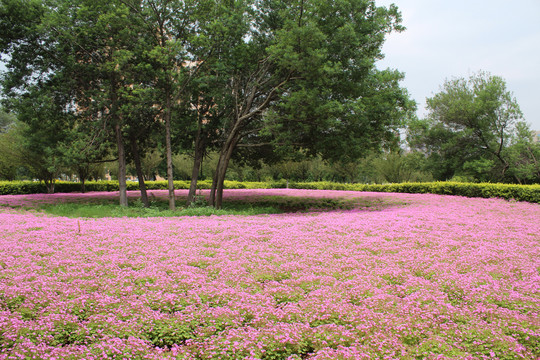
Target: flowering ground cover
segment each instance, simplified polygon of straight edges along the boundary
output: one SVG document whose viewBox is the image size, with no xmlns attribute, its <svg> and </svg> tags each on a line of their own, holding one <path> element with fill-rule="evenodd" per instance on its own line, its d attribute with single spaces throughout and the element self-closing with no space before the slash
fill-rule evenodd
<svg viewBox="0 0 540 360">
<path fill-rule="evenodd" d="M 353 209 L 251 216 L 124 218 L 104 218 L 98 219 L 55 217 L 38 212 L 0 206 L 0 359 L 314 359 L 537 359 L 540 355 L 540 204 L 446 196 L 273 189 L 269 190 L 228 190 L 224 199 L 262 199 L 279 196 L 352 199 L 358 205 Z M 69 201 L 115 194 L 1 196 L 0 203 L 7 205 L 48 201 Z"/>
</svg>

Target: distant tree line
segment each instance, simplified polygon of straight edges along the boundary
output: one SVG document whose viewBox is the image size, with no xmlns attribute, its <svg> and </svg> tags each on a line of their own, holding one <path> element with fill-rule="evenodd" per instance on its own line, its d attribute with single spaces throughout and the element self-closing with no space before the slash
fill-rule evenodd
<svg viewBox="0 0 540 360">
<path fill-rule="evenodd" d="M 274 180 L 301 181 L 328 181 L 354 183 L 392 183 L 426 181 L 500 182 L 525 184 L 540 183 L 540 143 L 534 141 L 534 134 L 523 120 L 517 104 L 501 78 L 484 73 L 479 73 L 467 79 L 459 78 L 445 82 L 440 92 L 428 101 L 428 116 L 424 119 L 410 118 L 406 125 L 406 140 L 400 144 L 396 141 L 383 152 L 372 151 L 355 160 L 329 160 L 319 156 L 308 156 L 302 151 L 271 159 L 236 157 L 230 161 L 226 179 L 240 181 L 270 181 Z M 17 179 L 40 178 L 39 168 L 34 168 L 35 161 L 30 150 L 24 129 L 26 125 L 17 120 L 14 115 L 0 111 L 0 179 L 12 180 Z M 148 147 L 143 156 L 139 159 L 141 174 L 137 173 L 137 167 L 132 158 L 128 163 L 127 172 L 137 179 L 150 180 L 167 176 L 166 163 L 157 143 L 157 147 Z M 119 175 L 117 162 L 106 162 L 82 163 L 64 162 L 58 171 L 68 177 L 84 175 L 82 179 L 103 179 L 107 176 L 117 180 Z M 173 180 L 193 180 L 194 155 L 184 151 L 172 155 Z M 197 179 L 212 179 L 219 159 L 219 153 L 214 150 L 203 155 L 199 161 Z"/>
</svg>

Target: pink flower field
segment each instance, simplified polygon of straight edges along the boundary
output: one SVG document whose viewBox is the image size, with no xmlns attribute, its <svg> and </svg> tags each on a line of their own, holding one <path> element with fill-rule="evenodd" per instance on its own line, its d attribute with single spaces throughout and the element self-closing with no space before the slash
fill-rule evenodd
<svg viewBox="0 0 540 360">
<path fill-rule="evenodd" d="M 450 196 L 295 190 L 226 190 L 225 199 L 265 196 L 336 197 L 372 200 L 386 205 L 348 210 L 252 216 L 72 219 L 4 206 L 0 208 L 0 359 L 470 359 L 539 359 L 540 351 L 540 205 L 494 199 L 474 199 Z M 113 193 L 0 196 L 0 204 L 15 206 L 47 201 L 84 201 L 88 198 L 114 196 Z M 165 192 L 155 191 L 153 196 L 165 196 Z"/>
</svg>

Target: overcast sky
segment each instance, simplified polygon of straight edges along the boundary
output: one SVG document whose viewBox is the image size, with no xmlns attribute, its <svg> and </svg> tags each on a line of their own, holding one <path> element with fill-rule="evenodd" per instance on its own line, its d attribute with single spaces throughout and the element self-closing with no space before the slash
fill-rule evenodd
<svg viewBox="0 0 540 360">
<path fill-rule="evenodd" d="M 540 0 L 375 0 L 378 6 L 387 6 L 393 3 L 397 5 L 403 15 L 403 25 L 407 28 L 404 32 L 390 34 L 383 48 L 385 59 L 379 64 L 380 68 L 395 68 L 405 73 L 405 79 L 403 83 L 419 106 L 419 117 L 424 114 L 425 98 L 433 96 L 439 90 L 445 79 L 457 77 L 467 77 L 482 70 L 501 77 L 506 80 L 508 90 L 512 91 L 520 106 L 526 120 L 536 131 L 540 129 Z"/>
</svg>

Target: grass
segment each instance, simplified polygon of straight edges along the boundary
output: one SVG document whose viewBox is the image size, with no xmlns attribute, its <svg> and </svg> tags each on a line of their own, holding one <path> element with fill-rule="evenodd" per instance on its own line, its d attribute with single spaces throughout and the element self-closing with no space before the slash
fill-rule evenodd
<svg viewBox="0 0 540 360">
<path fill-rule="evenodd" d="M 73 218 L 83 217 L 88 218 L 119 217 L 163 217 L 186 216 L 233 215 L 247 215 L 276 214 L 288 212 L 325 211 L 341 209 L 350 209 L 359 205 L 347 199 L 313 199 L 296 197 L 276 196 L 269 196 L 250 201 L 237 200 L 224 202 L 222 209 L 216 209 L 207 205 L 201 201 L 195 206 L 179 207 L 174 211 L 169 210 L 167 201 L 157 199 L 151 202 L 150 208 L 145 208 L 139 199 L 130 202 L 130 207 L 123 207 L 109 200 L 95 201 L 83 203 L 79 202 L 51 204 L 39 204 L 35 209 L 51 215 Z M 374 206 L 381 205 L 379 201 L 367 201 L 360 206 Z M 178 199 L 177 203 L 185 203 L 184 199 Z"/>
<path fill-rule="evenodd" d="M 117 217 L 163 217 L 186 216 L 234 215 L 246 215 L 269 214 L 282 213 L 280 209 L 268 206 L 254 206 L 250 204 L 242 204 L 242 206 L 228 204 L 224 205 L 223 209 L 217 209 L 207 206 L 185 207 L 180 207 L 173 211 L 168 209 L 166 202 L 159 201 L 152 203 L 150 207 L 146 208 L 137 202 L 127 207 L 123 207 L 116 204 L 104 203 L 73 203 L 51 204 L 40 205 L 37 210 L 56 216 L 63 216 L 71 218 L 85 217 L 90 218 Z"/>
<path fill-rule="evenodd" d="M 131 197 L 127 207 L 118 206 L 118 197 L 113 195 L 107 196 L 66 196 L 49 199 L 38 196 L 34 199 L 30 198 L 23 201 L 15 201 L 3 205 L 9 207 L 36 211 L 56 216 L 61 216 L 71 218 L 138 217 L 142 218 L 151 217 L 204 216 L 217 215 L 252 215 L 306 212 L 322 212 L 336 210 L 362 209 L 367 210 L 380 210 L 390 206 L 405 205 L 405 203 L 380 197 L 316 197 L 293 194 L 287 195 L 262 194 L 254 196 L 246 196 L 235 194 L 224 199 L 223 208 L 218 210 L 208 205 L 205 196 L 201 194 L 197 195 L 194 203 L 190 206 L 185 206 L 187 199 L 187 193 L 176 197 L 177 210 L 173 211 L 169 210 L 167 198 L 151 193 L 150 207 L 144 207 L 139 197 Z"/>
</svg>

